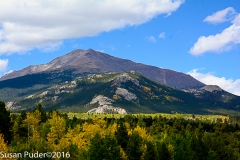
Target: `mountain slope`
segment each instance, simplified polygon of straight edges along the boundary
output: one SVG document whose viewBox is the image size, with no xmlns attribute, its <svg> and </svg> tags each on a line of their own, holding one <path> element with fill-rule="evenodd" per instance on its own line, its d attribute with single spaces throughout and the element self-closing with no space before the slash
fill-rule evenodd
<svg viewBox="0 0 240 160">
<path fill-rule="evenodd" d="M 57 58 L 46 64 L 34 66 L 30 66 L 19 71 L 15 71 L 4 76 L 0 78 L 0 81 L 2 81 L 30 74 L 33 74 L 54 71 L 59 70 L 57 71 L 73 70 L 72 74 L 76 76 L 86 73 L 95 73 L 116 72 L 128 72 L 133 70 L 153 80 L 166 85 L 170 86 L 174 88 L 183 89 L 195 88 L 199 88 L 204 86 L 204 84 L 198 81 L 189 75 L 171 70 L 167 69 L 164 69 L 156 67 L 133 62 L 129 60 L 114 57 L 107 54 L 92 50 L 93 49 L 84 50 L 75 50 L 63 56 Z"/>
<path fill-rule="evenodd" d="M 188 113 L 221 113 L 222 110 L 226 110 L 239 113 L 240 109 L 236 106 L 240 105 L 240 97 L 229 94 L 233 98 L 226 103 L 220 102 L 216 103 L 210 99 L 214 97 L 210 91 L 204 90 L 209 99 L 202 97 L 203 98 L 198 98 L 193 94 L 188 91 L 183 91 L 166 86 L 155 82 L 133 71 L 125 73 L 117 73 L 113 72 L 100 74 L 89 74 L 86 76 L 79 77 L 71 81 L 55 83 L 44 89 L 24 96 L 21 98 L 7 103 L 7 106 L 12 110 L 16 111 L 26 109 L 32 109 L 36 103 L 42 103 L 45 109 L 58 109 L 64 111 L 85 112 L 89 111 L 90 112 L 106 110 L 109 108 L 113 110 L 130 113 L 149 113 L 164 112 L 169 113 L 173 112 Z"/>
</svg>

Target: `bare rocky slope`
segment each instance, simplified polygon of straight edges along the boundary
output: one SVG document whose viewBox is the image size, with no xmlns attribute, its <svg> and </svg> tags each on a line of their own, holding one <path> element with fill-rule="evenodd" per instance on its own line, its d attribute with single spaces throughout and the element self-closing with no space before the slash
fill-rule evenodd
<svg viewBox="0 0 240 160">
<path fill-rule="evenodd" d="M 164 69 L 152 66 L 134 62 L 130 60 L 123 59 L 111 56 L 107 54 L 97 51 L 91 49 L 85 50 L 78 49 L 71 52 L 63 56 L 57 58 L 46 64 L 38 65 L 34 66 L 30 66 L 18 71 L 15 71 L 4 76 L 0 78 L 0 81 L 2 81 L 27 75 L 32 74 L 47 72 L 58 70 L 62 71 L 71 69 L 74 70 L 73 74 L 90 73 L 96 73 L 117 72 L 128 72 L 133 70 L 157 82 L 179 89 L 189 89 L 200 88 L 206 85 L 195 79 L 189 75 L 171 70 L 167 69 Z"/>
</svg>

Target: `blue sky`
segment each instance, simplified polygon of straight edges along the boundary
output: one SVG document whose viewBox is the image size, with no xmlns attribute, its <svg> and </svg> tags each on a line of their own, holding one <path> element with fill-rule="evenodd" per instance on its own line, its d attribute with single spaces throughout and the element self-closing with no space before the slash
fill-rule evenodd
<svg viewBox="0 0 240 160">
<path fill-rule="evenodd" d="M 117 57 L 128 59 L 133 61 L 155 66 L 170 69 L 189 74 L 206 84 L 215 84 L 232 93 L 240 96 L 240 4 L 239 0 L 160 0 L 108 0 L 96 1 L 72 0 L 68 1 L 60 0 L 43 1 L 37 0 L 16 0 L 8 1 L 0 0 L 0 75 L 3 75 L 13 70 L 19 70 L 30 65 L 44 64 L 75 49 L 86 49 L 90 48 L 104 52 Z"/>
</svg>

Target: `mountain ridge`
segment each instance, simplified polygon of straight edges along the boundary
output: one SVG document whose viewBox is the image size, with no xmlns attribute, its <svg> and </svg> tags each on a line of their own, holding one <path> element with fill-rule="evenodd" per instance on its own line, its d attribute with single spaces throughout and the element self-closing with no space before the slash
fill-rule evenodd
<svg viewBox="0 0 240 160">
<path fill-rule="evenodd" d="M 48 63 L 34 66 L 29 66 L 21 70 L 12 72 L 0 78 L 0 82 L 9 79 L 15 78 L 26 75 L 31 74 L 46 72 L 57 70 L 61 70 L 74 69 L 73 74 L 80 74 L 86 72 L 93 73 L 116 72 L 128 72 L 132 70 L 136 71 L 153 80 L 166 85 L 176 88 L 181 89 L 196 88 L 200 88 L 206 85 L 195 79 L 189 75 L 179 72 L 168 69 L 159 68 L 154 66 L 142 64 L 143 63 L 137 63 L 130 60 L 119 58 L 97 51 L 91 49 L 85 50 L 78 49 L 61 56 L 54 59 Z"/>
<path fill-rule="evenodd" d="M 234 113 L 240 113 L 240 97 L 233 95 L 214 86 L 205 86 L 199 89 L 181 90 L 170 87 L 156 82 L 134 71 L 123 73 L 119 73 L 113 72 L 97 74 L 89 74 L 85 76 L 78 77 L 70 81 L 64 81 L 57 83 L 53 83 L 40 90 L 37 90 L 30 92 L 26 89 L 22 88 L 13 88 L 7 92 L 12 93 L 20 92 L 17 94 L 21 96 L 6 102 L 8 108 L 13 111 L 31 110 L 36 103 L 41 103 L 46 110 L 55 109 L 62 111 L 69 112 L 111 113 L 152 113 L 161 112 L 170 113 L 174 112 L 183 113 L 193 113 L 210 114 L 215 113 L 219 114 Z M 5 88 L 0 89 L 0 99 L 6 95 L 2 94 Z M 30 88 L 37 88 L 38 84 Z M 28 78 L 34 75 L 27 75 Z"/>
</svg>

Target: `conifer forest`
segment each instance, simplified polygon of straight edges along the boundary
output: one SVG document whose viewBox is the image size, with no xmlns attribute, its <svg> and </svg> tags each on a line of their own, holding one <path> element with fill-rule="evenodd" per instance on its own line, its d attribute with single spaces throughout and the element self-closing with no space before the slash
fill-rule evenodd
<svg viewBox="0 0 240 160">
<path fill-rule="evenodd" d="M 113 116 L 100 118 L 96 116 L 92 118 L 83 119 L 75 117 L 71 118 L 65 113 L 61 113 L 56 110 L 46 112 L 40 104 L 32 111 L 11 114 L 5 109 L 5 105 L 2 101 L 0 104 L 1 113 L 0 120 L 0 159 L 33 159 L 34 153 L 38 153 L 39 159 L 50 159 L 54 158 L 58 159 L 107 160 L 195 160 L 232 160 L 239 159 L 240 155 L 240 136 L 239 117 L 236 116 L 223 119 L 220 118 L 214 121 L 201 120 L 192 115 L 191 119 L 177 118 L 172 118 L 161 116 L 127 115 L 118 118 Z M 52 157 L 44 155 L 40 155 L 40 153 L 50 153 Z M 29 155 L 24 155 L 27 151 Z M 21 155 L 16 153 L 22 153 Z"/>
</svg>

